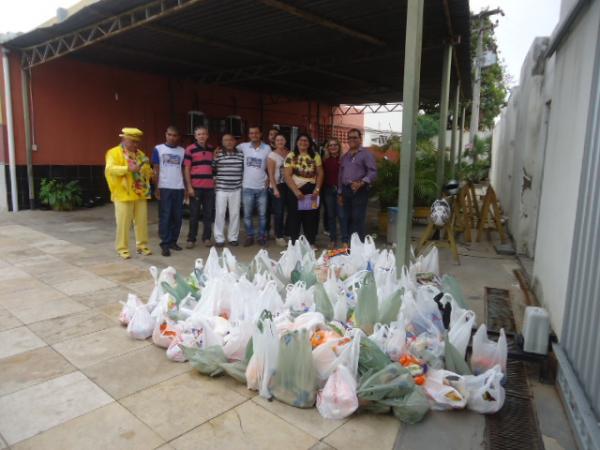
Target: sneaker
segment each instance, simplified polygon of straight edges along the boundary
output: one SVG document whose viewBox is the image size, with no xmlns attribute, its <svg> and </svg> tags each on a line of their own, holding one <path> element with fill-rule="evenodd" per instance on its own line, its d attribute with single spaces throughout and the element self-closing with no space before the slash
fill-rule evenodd
<svg viewBox="0 0 600 450">
<path fill-rule="evenodd" d="M 183 249 L 176 243 L 174 243 L 169 246 L 170 251 L 171 250 L 180 251 Z"/>
<path fill-rule="evenodd" d="M 195 242 L 193 241 L 187 241 L 186 246 L 187 249 L 193 249 L 195 246 Z"/>
<path fill-rule="evenodd" d="M 244 247 L 249 247 L 253 245 L 254 243 L 254 238 L 252 237 L 247 237 L 244 243 Z"/>
<path fill-rule="evenodd" d="M 287 247 L 287 241 L 285 239 L 281 238 L 277 238 L 276 240 L 276 244 L 281 247 Z"/>
<path fill-rule="evenodd" d="M 204 246 L 208 248 L 212 246 L 211 241 L 207 239 L 203 241 Z"/>
<path fill-rule="evenodd" d="M 217 248 L 223 248 L 225 245 L 225 243 L 223 242 L 216 242 L 215 245 Z"/>
<path fill-rule="evenodd" d="M 169 247 L 170 246 L 164 245 L 162 246 L 161 247 L 161 254 L 163 257 L 167 257 L 171 256 L 171 253 Z"/>
<path fill-rule="evenodd" d="M 230 240 L 229 245 L 235 247 L 239 246 L 239 243 L 236 239 L 236 241 L 231 241 Z"/>
<path fill-rule="evenodd" d="M 258 239 L 258 244 L 263 247 L 265 247 L 267 245 L 267 241 L 265 237 L 262 237 Z"/>
</svg>

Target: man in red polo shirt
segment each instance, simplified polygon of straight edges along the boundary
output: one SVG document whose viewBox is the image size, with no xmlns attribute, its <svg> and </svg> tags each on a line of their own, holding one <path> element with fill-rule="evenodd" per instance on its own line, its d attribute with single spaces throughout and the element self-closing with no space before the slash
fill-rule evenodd
<svg viewBox="0 0 600 450">
<path fill-rule="evenodd" d="M 211 244 L 211 234 L 215 197 L 212 162 L 213 162 L 213 148 L 207 142 L 209 136 L 208 129 L 202 126 L 197 126 L 194 131 L 195 143 L 187 147 L 184 160 L 184 171 L 188 194 L 190 199 L 190 211 L 189 230 L 186 248 L 190 249 L 194 247 L 197 238 L 200 213 L 202 211 L 203 225 L 202 242 L 209 248 Z"/>
</svg>

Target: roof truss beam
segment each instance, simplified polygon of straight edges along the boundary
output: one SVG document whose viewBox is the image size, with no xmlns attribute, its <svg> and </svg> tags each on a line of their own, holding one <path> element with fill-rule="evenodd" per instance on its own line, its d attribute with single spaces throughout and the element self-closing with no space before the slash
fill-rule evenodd
<svg viewBox="0 0 600 450">
<path fill-rule="evenodd" d="M 353 105 L 340 105 L 333 108 L 332 115 L 340 115 L 344 116 L 349 115 L 358 115 L 368 113 L 380 113 L 397 112 L 402 111 L 402 103 L 388 103 L 386 104 L 375 104 Z"/>
<path fill-rule="evenodd" d="M 22 50 L 22 66 L 27 69 L 52 60 L 93 44 L 141 26 L 146 25 L 206 0 L 155 0 L 143 5 L 129 10 L 75 31 L 62 35 L 39 44 Z"/>
</svg>

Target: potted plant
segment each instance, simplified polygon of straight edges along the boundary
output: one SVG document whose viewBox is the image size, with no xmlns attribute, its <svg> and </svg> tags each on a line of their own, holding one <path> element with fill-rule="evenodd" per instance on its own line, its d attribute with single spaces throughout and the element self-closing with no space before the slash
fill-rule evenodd
<svg viewBox="0 0 600 450">
<path fill-rule="evenodd" d="M 39 197 L 41 202 L 56 211 L 70 211 L 82 204 L 82 194 L 81 189 L 77 180 L 70 181 L 65 183 L 56 179 L 48 180 L 50 179 L 43 178 L 41 182 Z"/>
</svg>

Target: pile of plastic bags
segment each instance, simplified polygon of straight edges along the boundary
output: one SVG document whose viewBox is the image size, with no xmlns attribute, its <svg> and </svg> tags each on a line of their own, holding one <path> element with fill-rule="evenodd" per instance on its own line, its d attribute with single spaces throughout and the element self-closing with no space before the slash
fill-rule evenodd
<svg viewBox="0 0 600 450">
<path fill-rule="evenodd" d="M 507 351 L 506 338 L 502 330 L 498 342 L 490 341 L 484 324 L 473 335 L 470 365 L 465 358 L 476 318 L 473 311 L 467 309 L 458 284 L 452 277 L 439 275 L 437 249 L 418 257 L 398 275 L 392 250 L 378 250 L 369 236 L 363 243 L 353 235 L 350 250 L 339 254 L 324 252 L 318 259 L 304 237 L 288 247 L 277 261 L 271 259 L 265 250 L 260 250 L 248 266 L 241 265 L 227 248 L 219 255 L 214 247 L 206 261 L 198 259 L 191 274 L 183 277 L 170 266 L 160 272 L 153 266 L 150 270 L 156 285 L 146 304 L 130 293 L 119 317 L 131 339 L 152 339 L 155 345 L 165 348 L 167 358 L 176 362 L 188 362 L 201 373 L 212 377 L 227 374 L 264 397 L 302 408 L 316 407 L 322 416 L 329 419 L 343 419 L 359 409 L 376 413 L 392 413 L 404 423 L 419 423 L 429 410 L 469 409 L 482 413 L 494 413 L 503 406 Z"/>
</svg>

